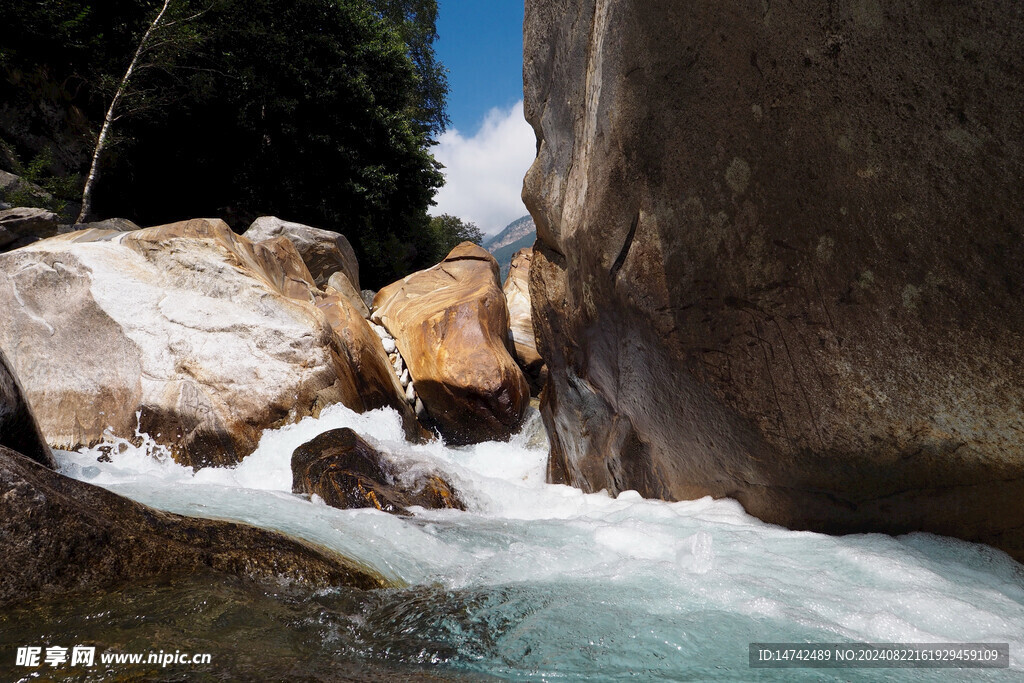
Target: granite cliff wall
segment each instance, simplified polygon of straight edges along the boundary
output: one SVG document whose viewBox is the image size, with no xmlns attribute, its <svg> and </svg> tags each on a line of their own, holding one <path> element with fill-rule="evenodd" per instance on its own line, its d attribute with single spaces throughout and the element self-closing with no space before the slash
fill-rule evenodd
<svg viewBox="0 0 1024 683">
<path fill-rule="evenodd" d="M 1024 560 L 1024 112 L 1024 9 L 1017 3 L 854 0 L 848 3 L 811 1 L 526 0 L 525 111 L 538 136 L 538 158 L 525 179 L 524 196 L 539 230 L 530 282 L 536 336 L 550 372 L 543 409 L 552 442 L 549 477 L 589 490 L 636 491 L 668 500 L 730 495 L 767 522 L 828 532 L 925 530 L 993 544 Z"/>
</svg>

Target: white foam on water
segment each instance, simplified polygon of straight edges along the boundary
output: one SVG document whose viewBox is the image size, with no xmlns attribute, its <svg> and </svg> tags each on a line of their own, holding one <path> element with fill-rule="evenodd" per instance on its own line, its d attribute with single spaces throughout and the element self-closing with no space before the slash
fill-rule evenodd
<svg viewBox="0 0 1024 683">
<path fill-rule="evenodd" d="M 706 499 L 674 503 L 642 499 L 635 491 L 612 497 L 544 483 L 546 450 L 530 444 L 529 429 L 507 442 L 451 449 L 439 441 L 419 446 L 406 443 L 397 413 L 385 409 L 359 415 L 339 405 L 292 425 L 265 432 L 257 450 L 236 467 L 193 470 L 176 464 L 151 443 L 138 448 L 116 440 L 108 462 L 99 462 L 100 449 L 58 454 L 62 472 L 153 506 L 183 514 L 235 520 L 275 529 L 341 552 L 409 584 L 464 591 L 526 589 L 538 606 L 518 629 L 503 635 L 495 646 L 494 661 L 534 662 L 534 670 L 565 672 L 558 667 L 608 667 L 608 671 L 646 671 L 671 678 L 671 653 L 708 647 L 706 638 L 717 637 L 731 662 L 746 661 L 746 644 L 754 640 L 828 642 L 1010 642 L 1013 670 L 1002 674 L 1018 676 L 1024 661 L 1024 568 L 996 549 L 927 534 L 830 536 L 782 529 L 748 516 L 736 501 Z M 468 511 L 423 511 L 405 519 L 373 510 L 339 510 L 291 493 L 291 451 L 322 432 L 347 426 L 412 470 L 442 472 L 467 502 Z M 582 638 L 592 642 L 576 660 L 567 656 L 553 666 L 550 653 Z M 900 676 L 956 678 L 965 672 L 899 671 Z"/>
</svg>

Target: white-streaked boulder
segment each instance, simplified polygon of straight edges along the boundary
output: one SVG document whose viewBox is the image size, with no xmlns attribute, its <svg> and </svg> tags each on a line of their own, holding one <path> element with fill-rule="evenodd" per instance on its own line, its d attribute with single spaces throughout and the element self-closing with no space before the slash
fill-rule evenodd
<svg viewBox="0 0 1024 683">
<path fill-rule="evenodd" d="M 262 430 L 314 412 L 324 404 L 339 401 L 358 411 L 391 405 L 415 422 L 378 339 L 359 314 L 329 317 L 318 305 L 323 297 L 291 242 L 283 237 L 256 244 L 235 234 L 220 220 L 199 219 L 126 233 L 94 230 L 55 237 L 0 256 L 0 309 L 6 312 L 0 331 L 0 341 L 23 384 L 46 439 L 53 447 L 74 448 L 99 442 L 106 432 L 132 439 L 137 427 L 170 448 L 177 461 L 194 466 L 235 464 L 255 449 Z M 345 327 L 357 328 L 345 340 Z"/>
</svg>

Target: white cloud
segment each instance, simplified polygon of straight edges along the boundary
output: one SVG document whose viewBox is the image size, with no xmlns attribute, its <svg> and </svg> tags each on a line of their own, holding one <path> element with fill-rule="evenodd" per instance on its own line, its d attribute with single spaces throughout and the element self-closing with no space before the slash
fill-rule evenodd
<svg viewBox="0 0 1024 683">
<path fill-rule="evenodd" d="M 534 132 L 523 116 L 523 101 L 506 110 L 495 108 L 489 112 L 480 130 L 473 137 L 466 137 L 456 129 L 451 129 L 442 134 L 434 151 L 435 158 L 445 166 L 446 185 L 438 191 L 435 200 L 438 204 L 430 210 L 433 215 L 450 214 L 475 223 L 485 234 L 496 234 L 509 223 L 528 213 L 521 200 L 522 181 L 535 156 L 536 146 Z"/>
</svg>

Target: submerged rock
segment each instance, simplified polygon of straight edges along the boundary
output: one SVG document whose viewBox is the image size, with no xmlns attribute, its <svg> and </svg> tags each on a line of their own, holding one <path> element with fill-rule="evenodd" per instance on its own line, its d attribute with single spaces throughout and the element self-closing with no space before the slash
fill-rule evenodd
<svg viewBox="0 0 1024 683">
<path fill-rule="evenodd" d="M 503 290 L 510 316 L 510 329 L 514 346 L 515 356 L 529 381 L 532 395 L 537 395 L 546 380 L 546 371 L 543 360 L 537 350 L 532 318 L 532 314 L 529 290 L 529 272 L 533 254 L 532 248 L 525 248 L 518 251 L 512 259 L 509 273 L 506 279 Z"/>
<path fill-rule="evenodd" d="M 524 198 L 537 223 L 538 240 L 531 269 L 534 327 L 550 373 L 544 411 L 551 442 L 550 477 L 589 490 L 627 491 L 670 499 L 734 496 L 756 517 L 793 528 L 835 532 L 924 530 L 992 544 L 1024 560 L 1024 331 L 1022 233 L 1024 222 L 1024 129 L 1020 93 L 1024 51 L 1006 48 L 1020 43 L 1024 22 L 1017 6 L 1005 3 L 836 3 L 826 12 L 813 0 L 776 3 L 568 0 L 527 2 L 525 29 L 525 110 L 539 137 L 538 156 L 525 181 Z"/>
<path fill-rule="evenodd" d="M 0 327 L 0 344 L 8 353 L 50 445 L 71 449 L 100 442 L 108 430 L 115 436 L 132 439 L 138 427 L 169 448 L 177 461 L 194 467 L 235 464 L 255 449 L 263 429 L 316 412 L 323 405 L 339 401 L 358 412 L 390 405 L 404 414 L 410 431 L 419 427 L 383 352 L 367 351 L 365 345 L 379 341 L 359 314 L 334 315 L 316 305 L 323 297 L 290 240 L 278 237 L 257 245 L 233 233 L 223 221 L 200 219 L 124 233 L 92 229 L 48 239 L 0 256 L 0 307 L 8 317 Z"/>
<path fill-rule="evenodd" d="M 406 482 L 396 466 L 349 428 L 329 430 L 294 450 L 291 461 L 293 476 L 293 493 L 316 494 L 331 506 L 344 509 L 355 508 L 375 508 L 389 513 L 404 514 L 409 506 L 418 506 L 429 509 L 453 508 L 463 510 L 464 506 L 450 485 L 439 476 L 433 474 L 419 475 Z"/>
<path fill-rule="evenodd" d="M 51 451 L 44 439 L 18 380 L 4 352 L 0 348 L 0 445 L 16 451 L 49 468 L 54 468 L 55 464 Z"/>
<path fill-rule="evenodd" d="M 255 243 L 270 239 L 283 236 L 292 241 L 312 275 L 317 287 L 323 287 L 334 273 L 343 272 L 355 289 L 359 292 L 359 272 L 358 263 L 353 249 L 347 239 L 339 233 L 281 220 L 275 217 L 261 217 L 256 219 L 243 235 Z"/>
<path fill-rule="evenodd" d="M 432 421 L 449 442 L 462 444 L 507 439 L 520 425 L 529 400 L 529 388 L 521 371 L 507 349 L 509 317 L 494 258 L 475 244 L 464 242 L 452 250 L 443 262 L 429 269 L 415 273 L 380 290 L 374 300 L 372 320 L 383 324 L 393 336 L 408 368 L 416 391 Z"/>
<path fill-rule="evenodd" d="M 155 510 L 98 487 L 60 475 L 0 445 L 0 606 L 72 591 L 108 588 L 144 578 L 212 570 L 253 580 L 281 580 L 313 587 L 349 586 L 365 589 L 383 588 L 387 583 L 372 571 L 342 557 L 276 533 L 236 523 L 190 518 Z"/>
</svg>

